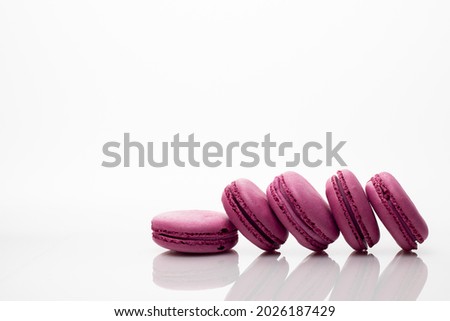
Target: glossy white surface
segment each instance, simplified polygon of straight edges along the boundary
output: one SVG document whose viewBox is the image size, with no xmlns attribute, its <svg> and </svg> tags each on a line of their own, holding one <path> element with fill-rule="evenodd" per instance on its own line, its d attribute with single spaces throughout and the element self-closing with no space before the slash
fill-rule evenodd
<svg viewBox="0 0 450 321">
<path fill-rule="evenodd" d="M 326 300 L 448 300 L 450 288 L 446 271 L 449 263 L 447 257 L 430 249 L 438 246 L 431 241 L 416 253 L 402 253 L 386 239 L 368 255 L 356 255 L 340 240 L 324 254 L 313 254 L 297 245 L 292 238 L 278 253 L 264 254 L 245 240 L 241 240 L 235 250 L 225 254 L 194 256 L 167 252 L 156 247 L 148 235 L 111 233 L 107 234 L 75 234 L 62 237 L 36 236 L 2 238 L 0 248 L 3 263 L 0 267 L 0 300 Z"/>
</svg>

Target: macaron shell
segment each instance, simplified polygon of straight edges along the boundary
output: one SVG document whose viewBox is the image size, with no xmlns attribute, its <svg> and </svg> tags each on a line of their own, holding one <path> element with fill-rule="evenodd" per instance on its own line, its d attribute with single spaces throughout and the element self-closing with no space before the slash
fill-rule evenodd
<svg viewBox="0 0 450 321">
<path fill-rule="evenodd" d="M 394 176 L 387 172 L 383 172 L 378 175 L 383 180 L 384 184 L 394 197 L 399 206 L 407 217 L 407 219 L 411 225 L 411 228 L 415 229 L 420 236 L 417 241 L 421 244 L 428 236 L 428 227 L 425 221 L 408 195 L 400 184 L 395 178 Z"/>
<path fill-rule="evenodd" d="M 237 234 L 235 237 L 222 239 L 210 240 L 198 240 L 180 239 L 176 239 L 154 234 L 152 237 L 153 241 L 161 247 L 175 251 L 186 253 L 213 253 L 224 252 L 234 247 L 237 243 L 238 239 Z"/>
<path fill-rule="evenodd" d="M 165 248 L 176 251 L 190 253 L 215 253 L 229 250 L 237 244 L 238 238 L 236 227 L 233 225 L 225 214 L 220 212 L 200 210 L 185 210 L 181 211 L 173 211 L 160 214 L 154 217 L 151 224 L 153 233 L 152 237 L 155 243 Z"/>
<path fill-rule="evenodd" d="M 310 183 L 300 175 L 294 172 L 287 172 L 275 178 L 273 182 L 268 187 L 267 191 L 269 202 L 278 218 L 288 230 L 297 240 L 300 244 L 312 250 L 317 251 L 326 249 L 328 244 L 334 242 L 339 235 L 339 231 L 329 209 L 328 205 Z M 282 188 L 286 188 L 290 198 L 294 200 L 297 211 L 285 211 L 292 205 L 290 200 L 286 199 L 283 195 Z M 302 213 L 298 214 L 299 207 Z"/>
<path fill-rule="evenodd" d="M 253 183 L 246 179 L 238 179 L 226 187 L 222 195 L 222 203 L 227 214 L 230 220 L 244 236 L 254 244 L 265 251 L 269 251 L 277 249 L 285 242 L 288 236 L 288 232 L 278 220 L 271 209 L 267 201 L 266 195 Z M 247 211 L 244 216 L 243 210 Z"/>
<path fill-rule="evenodd" d="M 269 203 L 280 221 L 296 239 L 298 243 L 311 250 L 316 251 L 323 251 L 327 246 L 311 229 L 303 220 L 298 217 L 298 215 L 292 207 L 289 197 L 285 196 L 283 190 L 285 187 L 281 184 L 282 178 L 276 177 L 272 183 L 267 187 L 267 192 Z"/>
<path fill-rule="evenodd" d="M 236 229 L 230 222 L 225 213 L 215 211 L 203 210 L 181 210 L 177 211 L 164 212 L 154 217 L 152 221 L 152 230 L 166 230 L 172 232 L 189 235 L 193 233 L 218 233 L 223 229 L 222 233 L 230 232 Z"/>
<path fill-rule="evenodd" d="M 366 194 L 375 211 L 387 229 L 401 248 L 407 251 L 417 248 L 417 244 L 399 220 L 395 213 L 393 213 L 388 201 L 393 203 L 397 210 L 400 214 L 406 225 L 413 233 L 418 243 L 422 243 L 428 236 L 428 228 L 426 223 L 409 197 L 397 180 L 390 173 L 382 172 L 371 179 L 366 185 Z"/>
<path fill-rule="evenodd" d="M 236 206 L 229 203 L 230 202 L 224 194 L 222 197 L 222 202 L 225 210 L 230 220 L 237 228 L 242 235 L 255 245 L 264 250 L 269 251 L 273 249 L 272 244 L 266 240 L 253 228 L 249 222 L 247 222 L 245 218 L 235 211 Z"/>
<path fill-rule="evenodd" d="M 392 217 L 388 209 L 387 209 L 378 195 L 376 189 L 370 180 L 366 185 L 366 193 L 371 204 L 381 221 L 397 243 L 402 249 L 407 250 L 417 249 L 417 245 L 407 236 L 405 231 L 402 232 L 403 227 L 401 227 L 401 223 L 397 222 L 396 218 Z"/>
<path fill-rule="evenodd" d="M 347 218 L 347 214 L 336 193 L 334 189 L 333 178 L 327 179 L 326 188 L 326 194 L 330 207 L 331 211 L 340 230 L 343 236 L 346 241 L 353 249 L 358 250 L 363 250 L 367 248 L 365 244 L 361 239 L 351 221 L 351 219 Z"/>
<path fill-rule="evenodd" d="M 306 215 L 312 221 L 314 229 L 319 233 L 322 233 L 333 242 L 339 237 L 339 231 L 333 218 L 328 205 L 313 186 L 304 178 L 300 175 L 294 172 L 289 172 L 284 175 L 285 181 L 293 196 L 301 206 Z"/>
<path fill-rule="evenodd" d="M 380 231 L 373 212 L 362 187 L 360 183 L 352 172 L 348 170 L 341 170 L 326 182 L 326 194 L 332 213 L 341 232 L 348 244 L 355 250 L 363 250 L 367 249 L 367 244 L 370 248 L 380 240 Z M 355 221 L 352 220 L 345 205 L 340 199 L 340 192 L 335 185 L 337 179 L 344 190 L 346 199 L 355 217 Z M 354 223 L 356 223 L 363 237 L 362 240 L 357 230 Z"/>
</svg>

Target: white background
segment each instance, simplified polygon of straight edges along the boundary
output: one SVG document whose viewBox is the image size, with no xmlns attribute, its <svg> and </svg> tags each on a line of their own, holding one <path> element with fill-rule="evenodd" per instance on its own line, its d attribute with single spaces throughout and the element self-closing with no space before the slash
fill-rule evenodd
<svg viewBox="0 0 450 321">
<path fill-rule="evenodd" d="M 261 141 L 268 132 L 276 142 L 292 141 L 299 146 L 311 140 L 325 142 L 325 132 L 332 131 L 335 139 L 348 141 L 340 154 L 364 184 L 373 174 L 387 169 L 399 179 L 429 224 L 430 237 L 416 252 L 427 269 L 425 285 L 417 298 L 423 300 L 450 300 L 449 253 L 446 244 L 450 221 L 448 210 L 449 151 L 450 63 L 450 5 L 444 1 L 343 1 L 65 1 L 0 1 L 0 300 L 223 300 L 232 291 L 232 281 L 218 281 L 216 256 L 201 265 L 211 275 L 210 290 L 177 290 L 157 285 L 153 277 L 157 256 L 165 251 L 151 242 L 150 219 L 161 211 L 196 208 L 222 210 L 220 198 L 224 186 L 240 176 L 252 179 L 264 190 L 274 177 L 287 169 L 282 166 L 273 169 L 262 164 L 253 169 L 220 167 L 112 168 L 101 168 L 103 143 L 123 140 L 124 131 L 137 141 L 170 141 L 176 132 L 185 138 L 192 132 L 200 142 Z M 243 273 L 261 251 L 242 237 L 230 261 L 231 271 Z M 399 249 L 382 226 L 382 241 L 372 249 L 383 272 Z M 310 252 L 290 238 L 280 251 L 291 273 Z M 324 195 L 325 180 L 341 167 L 296 167 Z M 176 256 L 172 266 L 187 266 L 173 273 L 182 280 L 195 281 L 198 261 Z M 341 238 L 326 251 L 342 270 L 351 250 Z M 237 276 L 224 271 L 226 280 L 235 280 Z M 249 290 L 259 285 L 247 279 Z"/>
</svg>

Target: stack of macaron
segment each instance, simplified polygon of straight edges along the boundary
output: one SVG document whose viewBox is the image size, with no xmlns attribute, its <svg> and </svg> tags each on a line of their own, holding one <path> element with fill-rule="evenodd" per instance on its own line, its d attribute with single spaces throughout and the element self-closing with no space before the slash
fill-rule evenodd
<svg viewBox="0 0 450 321">
<path fill-rule="evenodd" d="M 322 251 L 337 239 L 341 231 L 345 240 L 354 250 L 363 251 L 375 245 L 380 240 L 380 233 L 374 211 L 399 246 L 406 251 L 417 249 L 417 243 L 421 243 L 428 237 L 428 227 L 413 203 L 397 180 L 389 173 L 383 172 L 372 177 L 366 184 L 365 191 L 354 174 L 348 170 L 340 170 L 327 181 L 325 190 L 328 204 L 310 183 L 298 173 L 287 172 L 277 176 L 267 188 L 265 193 L 251 181 L 242 178 L 232 182 L 223 191 L 222 202 L 226 215 L 219 212 L 198 210 L 165 212 L 154 217 L 152 221 L 153 240 L 160 246 L 174 251 L 193 253 L 215 253 L 227 251 L 237 244 L 239 232 L 255 245 L 265 251 L 277 250 L 287 239 L 289 232 L 303 246 L 314 251 Z"/>
</svg>

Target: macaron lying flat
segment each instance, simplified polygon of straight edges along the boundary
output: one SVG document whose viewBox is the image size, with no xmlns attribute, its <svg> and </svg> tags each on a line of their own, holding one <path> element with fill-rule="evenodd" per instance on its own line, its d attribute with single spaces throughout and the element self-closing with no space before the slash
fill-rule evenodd
<svg viewBox="0 0 450 321">
<path fill-rule="evenodd" d="M 232 248 L 238 241 L 237 229 L 230 221 L 224 213 L 202 210 L 184 210 L 182 211 L 173 211 L 160 214 L 154 217 L 151 224 L 153 233 L 153 239 L 156 243 L 164 248 L 180 252 L 193 253 L 214 253 L 226 251 Z"/>
<path fill-rule="evenodd" d="M 267 195 L 269 203 L 278 218 L 299 243 L 309 249 L 316 251 L 320 251 L 326 249 L 330 243 L 334 242 L 339 237 L 339 231 L 327 204 L 320 195 L 308 181 L 300 175 L 294 172 L 287 172 L 279 176 L 275 177 L 274 181 L 267 187 Z"/>
<path fill-rule="evenodd" d="M 359 251 L 364 250 L 376 244 L 380 238 L 380 232 L 373 212 L 362 187 L 354 174 L 348 170 L 342 170 L 328 180 L 326 184 L 326 194 L 332 213 L 341 232 L 348 244 L 354 249 Z"/>
<path fill-rule="evenodd" d="M 401 248 L 407 251 L 417 248 L 417 243 L 422 243 L 428 237 L 428 228 L 426 223 L 409 197 L 397 180 L 388 172 L 383 172 L 372 177 L 366 185 L 366 194 L 375 211 L 387 229 Z"/>
<path fill-rule="evenodd" d="M 235 180 L 225 188 L 222 195 L 222 202 L 225 210 L 230 220 L 247 239 L 260 248 L 267 251 L 271 251 L 279 248 L 286 240 L 288 236 L 287 231 L 274 214 L 269 205 L 265 194 L 254 183 L 247 179 L 242 179 Z"/>
</svg>

